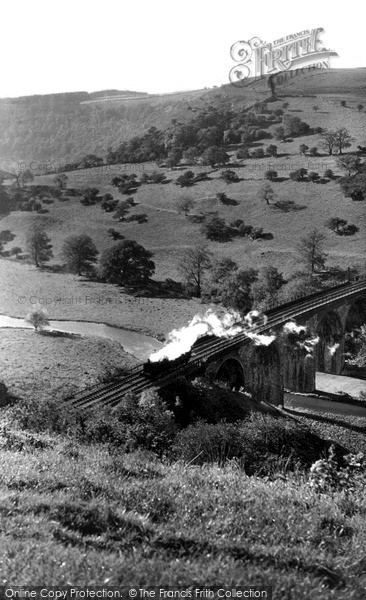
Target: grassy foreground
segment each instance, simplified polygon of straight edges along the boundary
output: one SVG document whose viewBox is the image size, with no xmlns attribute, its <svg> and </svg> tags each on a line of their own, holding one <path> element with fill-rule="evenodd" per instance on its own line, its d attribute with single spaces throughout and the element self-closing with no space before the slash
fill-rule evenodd
<svg viewBox="0 0 366 600">
<path fill-rule="evenodd" d="M 99 445 L 85 446 L 56 437 L 35 436 L 3 428 L 1 438 L 0 467 L 1 583 L 16 585 L 158 585 L 196 586 L 215 585 L 273 585 L 275 598 L 361 599 L 366 579 L 364 558 L 366 514 L 365 477 L 351 497 L 346 491 L 318 493 L 310 488 L 306 472 L 264 479 L 246 476 L 234 460 L 221 468 L 214 465 L 193 466 L 178 462 L 169 465 L 146 453 L 116 454 Z"/>
</svg>

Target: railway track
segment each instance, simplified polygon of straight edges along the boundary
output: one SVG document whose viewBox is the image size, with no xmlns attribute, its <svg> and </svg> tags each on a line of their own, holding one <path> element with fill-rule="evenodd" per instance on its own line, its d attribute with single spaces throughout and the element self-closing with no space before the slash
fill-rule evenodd
<svg viewBox="0 0 366 600">
<path fill-rule="evenodd" d="M 212 357 L 244 343 L 249 343 L 250 339 L 244 332 L 233 337 L 208 340 L 192 350 L 192 355 L 187 364 L 170 371 L 165 375 L 152 379 L 146 376 L 143 371 L 142 365 L 129 370 L 126 374 L 108 382 L 102 383 L 87 389 L 66 400 L 67 405 L 79 410 L 87 410 L 101 405 L 114 407 L 128 392 L 139 393 L 149 388 L 163 386 L 177 378 L 194 370 Z M 301 316 L 334 302 L 366 290 L 366 277 L 350 283 L 343 283 L 336 287 L 320 292 L 311 295 L 271 309 L 266 314 L 267 320 L 264 319 L 251 329 L 252 334 L 266 334 L 272 329 L 290 320 Z"/>
</svg>

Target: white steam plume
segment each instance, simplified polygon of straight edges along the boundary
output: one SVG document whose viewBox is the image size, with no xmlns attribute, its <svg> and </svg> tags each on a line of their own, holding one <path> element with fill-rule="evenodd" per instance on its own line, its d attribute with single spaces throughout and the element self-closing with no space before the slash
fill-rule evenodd
<svg viewBox="0 0 366 600">
<path fill-rule="evenodd" d="M 319 336 L 311 337 L 309 333 L 306 326 L 301 325 L 297 325 L 294 321 L 290 321 L 284 324 L 282 329 L 285 336 L 288 342 L 293 346 L 298 349 L 306 350 L 307 354 L 312 355 L 314 348 L 319 342 Z"/>
<path fill-rule="evenodd" d="M 252 311 L 243 318 L 236 311 L 228 311 L 221 317 L 209 309 L 204 316 L 196 315 L 189 324 L 189 325 L 178 330 L 173 330 L 169 335 L 170 342 L 160 350 L 149 357 L 152 362 L 157 362 L 165 358 L 172 360 L 189 351 L 197 340 L 203 336 L 210 335 L 225 338 L 229 338 L 241 333 L 243 333 L 252 339 L 256 345 L 263 345 L 268 346 L 275 338 L 274 334 L 270 336 L 257 334 L 250 330 L 259 323 L 265 323 L 267 318 L 256 311 Z"/>
<path fill-rule="evenodd" d="M 334 345 L 330 346 L 328 346 L 328 351 L 331 357 L 332 356 L 333 356 L 340 345 L 339 343 L 334 343 Z"/>
</svg>

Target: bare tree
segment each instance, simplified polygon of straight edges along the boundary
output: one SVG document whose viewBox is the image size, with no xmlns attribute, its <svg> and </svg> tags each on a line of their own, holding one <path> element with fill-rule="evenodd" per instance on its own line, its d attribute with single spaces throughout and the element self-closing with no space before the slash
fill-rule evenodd
<svg viewBox="0 0 366 600">
<path fill-rule="evenodd" d="M 198 244 L 196 246 L 186 250 L 182 256 L 178 267 L 179 271 L 182 275 L 185 283 L 194 287 L 196 296 L 200 298 L 202 291 L 202 283 L 205 271 L 211 268 L 211 255 L 206 245 Z"/>
<path fill-rule="evenodd" d="M 48 318 L 47 314 L 40 306 L 31 311 L 25 320 L 34 327 L 36 333 L 37 332 L 50 324 Z"/>
<path fill-rule="evenodd" d="M 301 239 L 297 247 L 299 258 L 309 272 L 313 275 L 318 270 L 324 268 L 327 255 L 323 249 L 324 247 L 325 235 L 317 229 L 313 229 L 309 234 Z"/>
<path fill-rule="evenodd" d="M 190 211 L 195 205 L 195 201 L 189 196 L 182 196 L 182 197 L 178 199 L 177 205 L 178 213 L 183 213 L 186 217 Z"/>
<path fill-rule="evenodd" d="M 43 263 L 49 261 L 53 257 L 51 241 L 42 227 L 38 225 L 35 225 L 28 230 L 26 237 L 27 248 L 29 252 L 30 256 L 36 267 L 40 267 Z"/>
<path fill-rule="evenodd" d="M 268 205 L 273 201 L 276 195 L 272 187 L 268 182 L 263 182 L 265 183 L 262 183 L 257 193 L 258 197 L 260 200 L 264 200 Z"/>
</svg>

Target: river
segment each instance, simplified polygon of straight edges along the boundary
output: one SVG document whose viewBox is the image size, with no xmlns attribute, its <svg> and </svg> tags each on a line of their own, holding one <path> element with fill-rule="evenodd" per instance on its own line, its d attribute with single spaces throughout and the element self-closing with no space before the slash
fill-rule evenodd
<svg viewBox="0 0 366 600">
<path fill-rule="evenodd" d="M 152 337 L 141 333 L 108 325 L 101 323 L 64 320 L 49 320 L 50 325 L 44 328 L 47 331 L 57 331 L 91 337 L 98 337 L 110 339 L 116 341 L 123 347 L 125 351 L 144 361 L 154 352 L 162 348 L 163 343 Z M 34 328 L 23 319 L 0 315 L 0 328 L 21 328 L 32 329 Z"/>
</svg>

